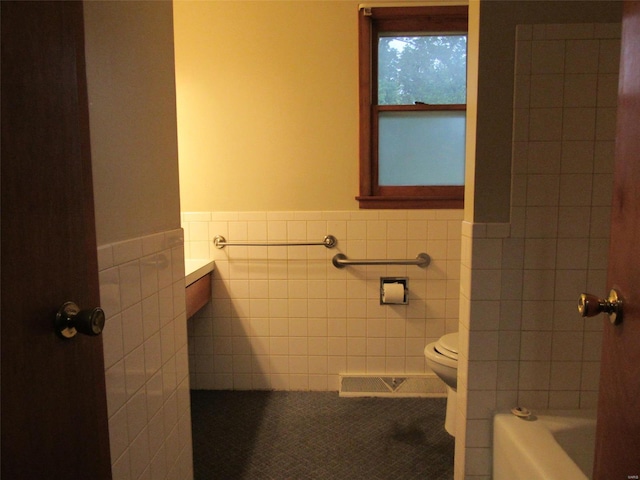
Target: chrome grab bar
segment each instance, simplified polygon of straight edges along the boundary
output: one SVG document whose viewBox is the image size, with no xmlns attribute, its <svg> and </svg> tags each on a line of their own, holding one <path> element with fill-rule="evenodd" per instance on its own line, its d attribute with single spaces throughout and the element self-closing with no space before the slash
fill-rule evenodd
<svg viewBox="0 0 640 480">
<path fill-rule="evenodd" d="M 214 236 L 213 242 L 216 248 L 221 249 L 227 246 L 259 246 L 263 247 L 276 246 L 324 246 L 327 248 L 334 248 L 337 244 L 337 239 L 332 235 L 326 235 L 321 242 L 229 242 L 221 235 Z"/>
<path fill-rule="evenodd" d="M 431 257 L 425 253 L 421 253 L 414 259 L 410 259 L 406 260 L 402 259 L 349 259 L 343 254 L 336 254 L 331 261 L 336 268 L 343 268 L 350 265 L 415 265 L 422 268 L 426 268 L 431 262 Z"/>
</svg>

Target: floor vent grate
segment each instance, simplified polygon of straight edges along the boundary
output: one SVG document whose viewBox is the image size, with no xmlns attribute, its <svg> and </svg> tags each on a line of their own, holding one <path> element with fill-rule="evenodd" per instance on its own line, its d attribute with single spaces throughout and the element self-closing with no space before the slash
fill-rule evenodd
<svg viewBox="0 0 640 480">
<path fill-rule="evenodd" d="M 378 397 L 446 397 L 446 388 L 443 382 L 435 375 L 413 376 L 374 376 L 342 375 L 340 379 L 340 396 L 345 397 L 371 396 Z"/>
</svg>

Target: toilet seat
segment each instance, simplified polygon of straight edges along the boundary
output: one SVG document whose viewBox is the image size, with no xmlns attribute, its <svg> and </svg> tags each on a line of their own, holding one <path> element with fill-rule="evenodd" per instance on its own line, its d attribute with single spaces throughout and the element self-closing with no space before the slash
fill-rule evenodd
<svg viewBox="0 0 640 480">
<path fill-rule="evenodd" d="M 457 361 L 458 357 L 458 332 L 455 333 L 447 334 L 443 336 L 436 342 L 435 346 L 435 350 L 442 355 L 450 359 Z"/>
</svg>

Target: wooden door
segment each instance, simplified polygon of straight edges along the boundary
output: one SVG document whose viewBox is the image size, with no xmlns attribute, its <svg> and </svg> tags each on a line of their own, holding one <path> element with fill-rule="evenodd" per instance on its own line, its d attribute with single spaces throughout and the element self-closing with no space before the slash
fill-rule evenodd
<svg viewBox="0 0 640 480">
<path fill-rule="evenodd" d="M 1 177 L 2 215 L 1 281 L 2 305 L 1 320 L 2 390 L 1 459 L 2 479 L 111 479 L 102 338 L 78 335 L 67 341 L 54 334 L 53 319 L 58 308 L 66 301 L 74 301 L 83 308 L 98 306 L 99 299 L 84 51 L 82 2 L 3 2 L 1 6 L 2 104 L 2 168 Z"/>
<path fill-rule="evenodd" d="M 616 157 L 611 228 L 611 243 L 609 255 L 608 286 L 618 288 L 624 299 L 623 322 L 615 327 L 605 320 L 602 356 L 594 478 L 599 480 L 636 479 L 640 477 L 640 2 L 625 2 L 623 20 L 622 49 L 618 109 L 618 122 L 616 142 Z"/>
</svg>

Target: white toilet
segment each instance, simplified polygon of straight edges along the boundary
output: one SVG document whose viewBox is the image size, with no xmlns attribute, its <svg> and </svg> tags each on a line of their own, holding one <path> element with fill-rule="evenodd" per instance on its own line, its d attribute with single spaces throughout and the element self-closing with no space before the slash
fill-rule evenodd
<svg viewBox="0 0 640 480">
<path fill-rule="evenodd" d="M 445 423 L 445 429 L 450 435 L 455 436 L 457 392 L 458 347 L 458 332 L 442 336 L 438 341 L 428 344 L 424 350 L 427 364 L 439 378 L 443 380 L 446 385 L 447 391 L 447 403 Z"/>
</svg>

